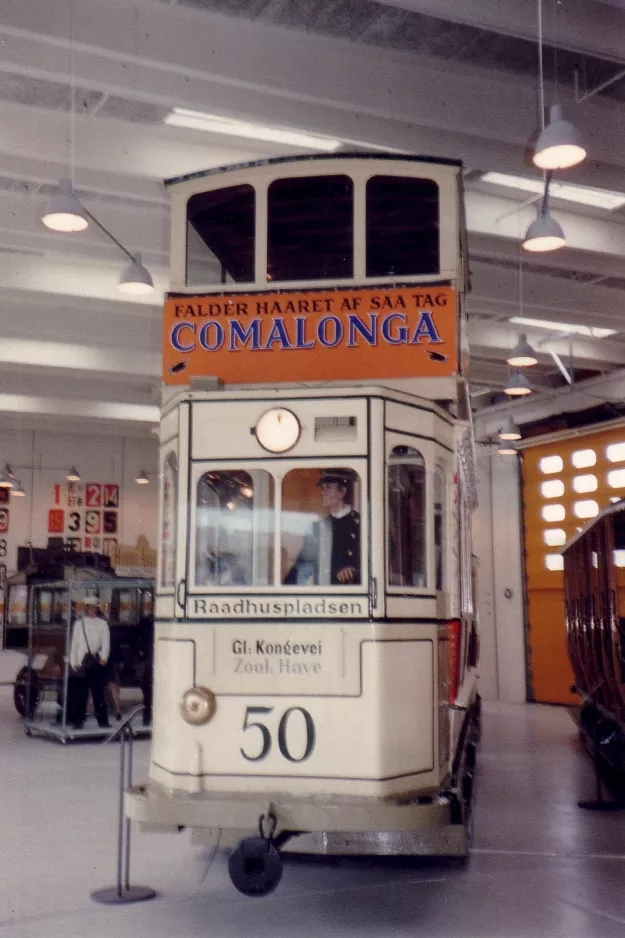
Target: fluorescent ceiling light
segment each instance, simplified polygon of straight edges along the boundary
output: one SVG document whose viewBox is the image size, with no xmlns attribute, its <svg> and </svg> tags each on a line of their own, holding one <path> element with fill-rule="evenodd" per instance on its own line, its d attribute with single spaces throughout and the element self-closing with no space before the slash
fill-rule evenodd
<svg viewBox="0 0 625 938">
<path fill-rule="evenodd" d="M 619 208 L 625 205 L 625 193 L 561 183 L 552 180 L 549 187 L 549 197 L 611 211 Z M 481 181 L 499 186 L 542 195 L 544 191 L 544 184 L 542 179 L 535 179 L 505 174 L 497 172 L 488 172 L 481 177 Z"/>
<path fill-rule="evenodd" d="M 574 334 L 594 338 L 604 338 L 616 334 L 616 330 L 605 328 L 572 324 L 522 317 L 512 317 L 509 321 L 514 324 L 543 329 L 553 332 Z"/>
<path fill-rule="evenodd" d="M 169 125 L 262 141 L 281 143 L 291 146 L 314 149 L 327 152 L 336 151 L 341 145 L 341 140 L 258 124 L 230 118 L 221 117 L 182 108 L 176 107 L 163 120 Z"/>
</svg>

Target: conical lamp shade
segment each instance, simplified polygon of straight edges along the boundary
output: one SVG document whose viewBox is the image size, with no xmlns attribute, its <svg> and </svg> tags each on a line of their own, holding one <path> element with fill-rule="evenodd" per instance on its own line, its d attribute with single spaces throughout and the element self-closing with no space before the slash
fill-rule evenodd
<svg viewBox="0 0 625 938">
<path fill-rule="evenodd" d="M 16 480 L 11 490 L 11 497 L 25 497 L 26 493 L 20 481 Z"/>
<path fill-rule="evenodd" d="M 507 361 L 510 366 L 517 367 L 529 367 L 538 363 L 535 351 L 528 342 L 526 334 L 520 334 L 517 345 L 508 356 Z"/>
<path fill-rule="evenodd" d="M 521 439 L 522 435 L 518 427 L 510 416 L 498 434 L 498 435 L 501 440 L 508 441 L 513 441 Z"/>
<path fill-rule="evenodd" d="M 137 253 L 133 262 L 126 267 L 123 271 L 118 284 L 118 289 L 124 293 L 134 295 L 145 295 L 153 292 L 154 288 L 152 277 L 146 267 L 141 264 L 141 256 Z"/>
<path fill-rule="evenodd" d="M 578 164 L 586 157 L 586 151 L 583 145 L 581 135 L 575 126 L 570 122 L 564 119 L 562 109 L 558 104 L 550 108 L 550 121 L 540 135 L 536 144 L 533 162 L 540 168 L 546 170 L 556 170 L 568 168 Z"/>
<path fill-rule="evenodd" d="M 519 371 L 512 372 L 512 374 L 504 391 L 508 396 L 523 396 L 531 394 L 532 392 L 528 382 L 524 375 Z"/>
<path fill-rule="evenodd" d="M 139 475 L 135 478 L 135 482 L 142 485 L 149 484 L 149 479 L 145 471 L 146 470 L 142 470 Z"/>
<path fill-rule="evenodd" d="M 0 488 L 13 489 L 15 480 L 12 472 L 10 467 L 7 463 L 4 469 L 0 473 Z"/>
<path fill-rule="evenodd" d="M 532 252 L 547 252 L 558 249 L 566 245 L 566 239 L 563 230 L 557 221 L 546 210 L 539 212 L 537 217 L 528 228 L 522 246 L 524 250 Z"/>
<path fill-rule="evenodd" d="M 67 180 L 62 180 L 57 191 L 51 197 L 42 216 L 43 223 L 50 229 L 62 232 L 76 232 L 88 228 L 88 217 L 84 208 L 75 194 L 71 182 Z"/>
<path fill-rule="evenodd" d="M 517 455 L 517 448 L 512 444 L 503 444 L 498 447 L 496 451 L 498 455 Z"/>
</svg>

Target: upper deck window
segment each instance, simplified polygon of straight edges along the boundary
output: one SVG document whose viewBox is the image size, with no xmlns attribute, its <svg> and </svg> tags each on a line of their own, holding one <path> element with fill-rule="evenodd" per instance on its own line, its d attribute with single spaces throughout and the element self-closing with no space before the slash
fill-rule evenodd
<svg viewBox="0 0 625 938">
<path fill-rule="evenodd" d="M 270 184 L 268 192 L 267 277 L 272 282 L 343 279 L 353 277 L 353 181 L 346 175 L 319 176 L 279 179 Z"/>
<path fill-rule="evenodd" d="M 394 176 L 374 176 L 366 184 L 366 276 L 376 277 L 437 274 L 439 270 L 439 190 L 436 182 L 429 179 Z"/>
<path fill-rule="evenodd" d="M 224 283 L 250 283 L 254 282 L 255 238 L 255 191 L 252 185 L 245 184 L 199 193 L 190 197 L 187 204 L 187 285 L 208 285 Z"/>
</svg>

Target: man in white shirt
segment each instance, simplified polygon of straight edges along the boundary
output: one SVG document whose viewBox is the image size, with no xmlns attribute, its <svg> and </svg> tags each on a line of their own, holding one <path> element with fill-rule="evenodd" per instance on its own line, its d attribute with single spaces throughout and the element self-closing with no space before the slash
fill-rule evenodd
<svg viewBox="0 0 625 938">
<path fill-rule="evenodd" d="M 99 599 L 95 594 L 89 594 L 85 600 L 85 615 L 77 618 L 74 624 L 70 650 L 70 666 L 72 670 L 72 710 L 71 721 L 74 729 L 81 729 L 84 724 L 89 690 L 91 690 L 96 718 L 100 727 L 109 727 L 108 712 L 105 697 L 106 680 L 107 680 L 105 667 L 110 653 L 110 633 L 108 624 L 104 618 L 98 615 Z M 83 661 L 87 655 L 93 656 L 93 661 L 84 666 Z"/>
</svg>

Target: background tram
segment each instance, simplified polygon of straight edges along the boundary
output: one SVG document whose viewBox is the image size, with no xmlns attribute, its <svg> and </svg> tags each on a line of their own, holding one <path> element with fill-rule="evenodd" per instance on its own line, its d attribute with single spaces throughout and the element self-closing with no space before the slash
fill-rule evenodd
<svg viewBox="0 0 625 938">
<path fill-rule="evenodd" d="M 233 885 L 250 896 L 269 892 L 280 879 L 279 848 L 321 852 L 466 854 L 479 708 L 477 689 L 478 638 L 470 521 L 475 502 L 474 453 L 465 378 L 466 349 L 462 303 L 466 260 L 460 165 L 423 159 L 341 155 L 335 157 L 277 160 L 172 181 L 172 291 L 164 313 L 164 401 L 161 423 L 161 546 L 156 602 L 155 700 L 149 782 L 126 795 L 127 816 L 148 826 L 189 827 L 209 843 L 219 828 L 222 845 L 237 845 L 229 859 Z"/>
<path fill-rule="evenodd" d="M 598 755 L 604 767 L 614 770 L 613 779 L 623 791 L 625 776 L 625 500 L 607 507 L 568 542 L 564 549 L 565 610 L 568 650 L 575 678 L 575 688 L 581 696 L 580 727 L 584 740 L 590 749 L 599 748 Z"/>
</svg>

